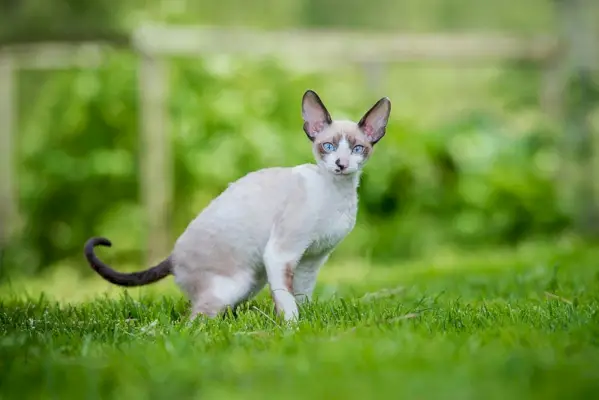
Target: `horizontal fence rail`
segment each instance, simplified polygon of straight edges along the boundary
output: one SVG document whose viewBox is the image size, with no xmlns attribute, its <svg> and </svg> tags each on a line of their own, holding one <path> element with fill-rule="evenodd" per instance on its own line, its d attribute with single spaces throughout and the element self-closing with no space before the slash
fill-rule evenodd
<svg viewBox="0 0 599 400">
<path fill-rule="evenodd" d="M 542 62 L 553 57 L 558 49 L 558 42 L 555 37 L 547 36 L 524 38 L 511 35 L 458 34 L 390 34 L 309 30 L 271 31 L 263 31 L 251 29 L 231 29 L 204 27 L 145 26 L 135 31 L 132 42 L 137 49 L 148 54 L 168 56 L 199 56 L 209 54 L 227 54 L 244 56 L 252 58 L 263 57 L 276 58 L 293 66 L 302 65 L 318 65 L 322 63 L 366 63 L 375 62 L 382 63 L 430 61 L 471 62 L 526 60 Z"/>
<path fill-rule="evenodd" d="M 111 46 L 105 43 L 87 42 L 85 43 L 55 43 L 33 44 L 6 46 L 0 48 L 0 57 L 5 58 L 10 58 L 18 69 L 24 69 L 33 70 L 37 69 L 44 70 L 60 69 L 67 68 L 96 68 L 102 65 L 106 52 L 112 50 Z"/>
</svg>

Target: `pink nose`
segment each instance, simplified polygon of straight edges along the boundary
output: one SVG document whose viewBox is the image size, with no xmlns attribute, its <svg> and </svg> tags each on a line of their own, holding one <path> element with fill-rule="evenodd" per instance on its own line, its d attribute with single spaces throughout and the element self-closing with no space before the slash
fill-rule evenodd
<svg viewBox="0 0 599 400">
<path fill-rule="evenodd" d="M 341 161 L 341 159 L 337 159 L 335 162 L 336 165 L 342 170 L 346 169 L 348 166 L 348 162 L 344 160 L 345 161 Z"/>
</svg>

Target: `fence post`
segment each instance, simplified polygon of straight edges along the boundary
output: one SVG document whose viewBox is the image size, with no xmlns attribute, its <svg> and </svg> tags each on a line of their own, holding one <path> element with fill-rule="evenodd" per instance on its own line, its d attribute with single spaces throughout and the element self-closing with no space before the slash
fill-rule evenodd
<svg viewBox="0 0 599 400">
<path fill-rule="evenodd" d="M 381 96 L 386 95 L 381 92 L 384 88 L 384 83 L 386 76 L 386 67 L 385 63 L 381 62 L 362 62 L 361 65 L 365 79 L 366 89 L 369 91 Z"/>
<path fill-rule="evenodd" d="M 143 53 L 140 56 L 139 74 L 140 100 L 140 160 L 141 166 L 140 170 L 141 196 L 145 208 L 146 222 L 146 265 L 155 263 L 169 254 L 171 246 L 170 227 L 170 218 L 172 191 L 172 166 L 171 143 L 168 127 L 167 104 L 168 82 L 167 69 L 164 61 Z"/>
<path fill-rule="evenodd" d="M 561 121 L 563 117 L 563 97 L 565 89 L 565 72 L 562 53 L 560 48 L 557 53 L 541 63 L 541 84 L 539 96 L 540 105 L 545 115 L 554 123 Z"/>
<path fill-rule="evenodd" d="M 597 207 L 597 188 L 594 160 L 596 142 L 591 124 L 590 117 L 594 107 L 599 101 L 592 74 L 596 72 L 596 34 L 594 24 L 594 0 L 557 0 L 557 13 L 560 17 L 561 35 L 564 46 L 564 57 L 565 78 L 563 128 L 563 154 L 565 178 L 563 185 L 564 196 L 575 219 L 577 230 L 584 234 L 599 235 L 599 211 Z"/>
<path fill-rule="evenodd" d="M 0 255 L 3 254 L 11 239 L 15 228 L 17 212 L 17 199 L 15 191 L 14 168 L 14 149 L 13 142 L 15 135 L 15 126 L 16 118 L 14 106 L 15 102 L 14 94 L 14 62 L 10 53 L 0 51 Z"/>
</svg>

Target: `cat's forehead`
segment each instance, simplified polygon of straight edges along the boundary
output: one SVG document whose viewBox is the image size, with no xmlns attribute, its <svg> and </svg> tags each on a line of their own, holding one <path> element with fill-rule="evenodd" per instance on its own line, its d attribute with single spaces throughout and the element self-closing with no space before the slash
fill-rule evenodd
<svg viewBox="0 0 599 400">
<path fill-rule="evenodd" d="M 363 142 L 367 142 L 367 138 L 361 131 L 356 123 L 352 121 L 346 121 L 343 120 L 339 121 L 334 121 L 321 133 L 317 136 L 317 140 L 319 143 L 326 142 L 335 142 L 337 143 L 344 139 L 352 143 Z"/>
</svg>

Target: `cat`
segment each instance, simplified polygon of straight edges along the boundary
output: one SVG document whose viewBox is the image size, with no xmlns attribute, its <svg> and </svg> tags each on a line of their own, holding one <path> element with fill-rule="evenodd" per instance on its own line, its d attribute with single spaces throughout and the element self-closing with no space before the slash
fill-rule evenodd
<svg viewBox="0 0 599 400">
<path fill-rule="evenodd" d="M 102 237 L 92 237 L 85 243 L 84 254 L 91 267 L 102 277 L 113 284 L 129 287 L 150 284 L 172 274 L 177 284 L 191 302 L 191 319 L 201 315 L 211 318 L 252 298 L 268 283 L 277 314 L 287 321 L 295 321 L 299 316 L 298 304 L 311 300 L 318 272 L 335 248 L 354 229 L 358 206 L 357 190 L 362 169 L 372 155 L 374 146 L 385 134 L 391 109 L 390 99 L 384 96 L 368 110 L 358 123 L 346 120 L 332 120 L 331 116 L 316 92 L 307 89 L 302 98 L 303 129 L 311 143 L 316 164 L 305 164 L 292 167 L 271 167 L 251 172 L 231 184 L 196 217 L 177 240 L 170 255 L 156 266 L 140 272 L 119 273 L 104 263 L 94 254 L 94 246 L 111 246 L 111 241 Z"/>
</svg>

